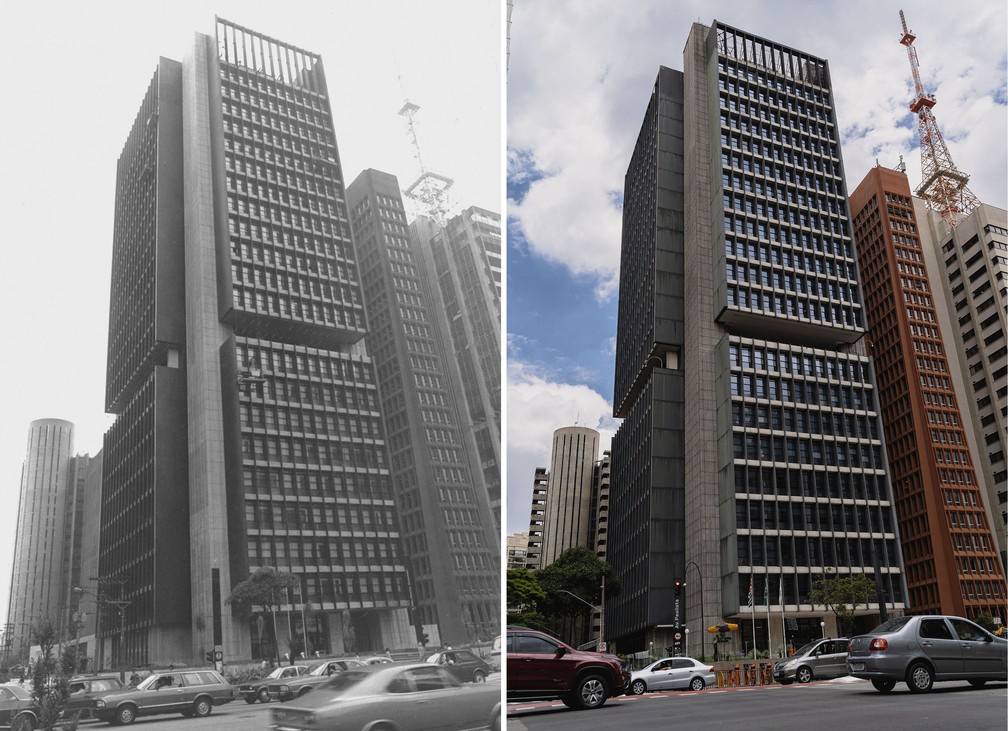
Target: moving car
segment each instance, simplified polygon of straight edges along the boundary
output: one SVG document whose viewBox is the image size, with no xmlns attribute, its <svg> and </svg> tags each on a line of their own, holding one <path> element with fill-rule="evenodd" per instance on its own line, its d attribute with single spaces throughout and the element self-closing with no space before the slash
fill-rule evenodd
<svg viewBox="0 0 1008 731">
<path fill-rule="evenodd" d="M 992 680 L 1008 681 L 1008 640 L 997 637 L 973 622 L 960 617 L 939 615 L 896 616 L 875 628 L 872 632 L 852 638 L 846 665 L 851 676 L 870 680 L 878 691 L 886 693 L 892 690 L 897 682 L 906 682 L 911 692 L 920 693 L 929 691 L 935 681 L 967 680 L 977 688 Z"/>
<path fill-rule="evenodd" d="M 308 674 L 309 668 L 305 665 L 287 666 L 279 666 L 262 679 L 243 683 L 238 686 L 238 692 L 248 704 L 254 704 L 257 700 L 264 703 L 270 700 L 268 685 L 274 680 L 288 680 Z"/>
<path fill-rule="evenodd" d="M 807 683 L 813 680 L 821 680 L 837 678 L 848 674 L 846 663 L 849 640 L 845 638 L 824 638 L 809 643 L 800 648 L 790 657 L 775 664 L 773 670 L 773 677 L 775 681 L 785 685 L 790 684 L 796 680 L 800 683 Z"/>
<path fill-rule="evenodd" d="M 267 687 L 269 698 L 275 700 L 286 701 L 296 697 L 302 696 L 323 683 L 331 676 L 345 671 L 352 668 L 363 667 L 363 662 L 351 659 L 341 659 L 337 660 L 328 660 L 315 664 L 307 673 L 294 678 L 272 680 Z"/>
<path fill-rule="evenodd" d="M 177 712 L 187 717 L 204 717 L 210 715 L 214 706 L 230 702 L 236 698 L 235 688 L 214 670 L 206 669 L 189 669 L 177 671 L 156 672 L 143 679 L 135 689 L 99 694 L 95 699 L 94 716 L 111 724 L 131 724 L 140 716 Z"/>
<path fill-rule="evenodd" d="M 461 682 L 484 682 L 491 671 L 491 666 L 484 660 L 468 650 L 448 650 L 431 655 L 426 659 L 427 663 L 445 666 L 453 676 Z"/>
<path fill-rule="evenodd" d="M 75 714 L 79 720 L 93 717 L 93 708 L 96 697 L 101 694 L 128 689 L 116 676 L 108 676 L 80 676 L 72 678 L 69 682 L 69 695 L 64 710 L 64 714 L 67 718 Z"/>
<path fill-rule="evenodd" d="M 354 668 L 337 674 L 308 695 L 271 711 L 271 728 L 277 731 L 300 731 L 330 729 L 345 731 L 368 731 L 372 729 L 409 729 L 413 731 L 487 728 L 500 729 L 500 687 L 494 683 L 461 685 L 444 667 L 423 663 L 394 663 Z"/>
<path fill-rule="evenodd" d="M 624 694 L 631 680 L 624 663 L 616 655 L 578 650 L 542 632 L 522 627 L 509 627 L 507 631 L 507 700 L 521 700 L 558 698 L 567 706 L 577 709 L 590 709 L 602 706 L 608 698 Z"/>
<path fill-rule="evenodd" d="M 698 691 L 716 684 L 716 674 L 713 666 L 688 657 L 667 657 L 652 663 L 646 667 L 631 674 L 629 692 L 637 696 L 649 691 L 687 689 Z"/>
<path fill-rule="evenodd" d="M 30 690 L 18 683 L 9 683 L 0 685 L 0 727 L 16 729 L 33 729 L 37 727 L 38 720 L 32 707 L 33 703 Z"/>
</svg>

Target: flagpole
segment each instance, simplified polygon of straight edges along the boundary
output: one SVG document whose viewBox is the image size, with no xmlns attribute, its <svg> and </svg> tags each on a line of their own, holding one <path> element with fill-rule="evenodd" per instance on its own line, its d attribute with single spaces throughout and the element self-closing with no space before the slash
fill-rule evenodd
<svg viewBox="0 0 1008 731">
<path fill-rule="evenodd" d="M 765 600 L 767 615 L 767 619 L 768 627 L 767 625 L 768 643 L 768 659 L 772 656 L 771 625 L 770 614 L 769 595 L 768 580 L 769 578 L 767 573 L 765 576 Z"/>
<path fill-rule="evenodd" d="M 750 610 L 752 627 L 753 648 L 754 656 L 754 662 L 756 659 L 756 636 L 755 623 L 754 590 L 753 582 L 754 578 L 752 574 L 750 576 L 750 581 L 748 601 L 748 605 Z"/>
<path fill-rule="evenodd" d="M 786 626 L 785 607 L 783 588 L 783 575 L 780 576 L 780 590 L 779 594 L 782 619 L 782 651 L 784 657 L 788 657 L 787 628 Z"/>
</svg>

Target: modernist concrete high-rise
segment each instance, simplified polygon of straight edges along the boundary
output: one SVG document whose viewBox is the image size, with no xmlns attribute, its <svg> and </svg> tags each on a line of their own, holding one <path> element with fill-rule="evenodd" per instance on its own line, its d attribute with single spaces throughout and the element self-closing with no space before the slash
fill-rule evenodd
<svg viewBox="0 0 1008 731">
<path fill-rule="evenodd" d="M 547 468 L 536 468 L 533 479 L 528 536 L 528 547 L 526 555 L 526 567 L 532 570 L 543 568 L 542 551 L 545 529 L 547 492 L 549 476 Z"/>
<path fill-rule="evenodd" d="M 588 427 L 570 426 L 555 430 L 553 434 L 551 460 L 547 481 L 545 515 L 542 545 L 539 568 L 543 568 L 554 562 L 565 550 L 577 546 L 589 546 L 594 549 L 593 540 L 595 531 L 592 493 L 594 469 L 599 453 L 599 432 Z"/>
<path fill-rule="evenodd" d="M 501 542 L 491 508 L 472 420 L 467 410 L 461 376 L 449 339 L 449 312 L 440 306 L 432 277 L 425 275 L 417 243 L 410 235 L 397 179 L 388 173 L 365 169 L 347 189 L 347 201 L 358 251 L 360 276 L 370 324 L 366 342 L 374 356 L 383 411 L 387 420 L 393 482 L 401 519 L 404 551 L 409 556 L 417 624 L 437 629 L 440 642 L 453 645 L 499 635 Z"/>
<path fill-rule="evenodd" d="M 821 620 L 834 632 L 832 613 L 808 602 L 813 583 L 827 568 L 875 577 L 890 609 L 904 607 L 905 588 L 872 367 L 861 341 L 865 331 L 828 65 L 824 60 L 717 22 L 693 25 L 684 54 L 684 73 L 661 68 L 626 177 L 614 410 L 624 420 L 613 442 L 608 558 L 623 580 L 622 593 L 607 604 L 607 635 L 623 652 L 673 644 L 661 625 L 672 625 L 676 579 L 687 582 L 681 610 L 685 625 L 699 638 L 714 618 L 731 618 L 744 624 L 748 640 L 755 621 L 757 646 L 767 650 L 767 618 L 747 605 L 751 586 L 756 607 L 773 606 L 772 650 L 783 645 L 780 616 L 795 620 L 788 641 L 821 636 Z M 880 609 L 874 603 L 863 613 L 862 624 L 873 622 Z"/>
<path fill-rule="evenodd" d="M 501 222 L 499 214 L 477 207 L 469 207 L 442 225 L 427 217 L 418 217 L 410 226 L 421 255 L 417 260 L 432 287 L 435 306 L 447 316 L 449 340 L 447 345 L 458 366 L 468 417 L 476 440 L 484 482 L 487 487 L 492 511 L 499 527 L 501 502 L 501 356 L 500 307 L 502 280 L 501 257 Z"/>
<path fill-rule="evenodd" d="M 933 285 L 926 267 L 909 184 L 904 172 L 875 166 L 850 196 L 858 257 L 863 275 L 867 319 L 879 383 L 881 407 L 887 440 L 890 474 L 894 487 L 908 591 L 909 610 L 916 613 L 945 614 L 974 617 L 983 612 L 1002 618 L 1006 602 L 1005 576 L 997 551 L 967 438 L 959 398 L 951 375 L 948 339 L 937 319 Z"/>
<path fill-rule="evenodd" d="M 75 479 L 72 473 L 74 428 L 70 422 L 58 419 L 39 419 L 30 424 L 26 456 L 23 464 L 18 505 L 17 533 L 14 542 L 14 554 L 7 614 L 7 623 L 10 634 L 5 643 L 10 649 L 11 664 L 27 662 L 32 626 L 43 620 L 50 620 L 55 628 L 60 628 L 66 614 L 70 578 L 67 563 L 72 548 L 73 534 L 67 535 L 67 523 L 73 524 L 74 512 Z"/>
<path fill-rule="evenodd" d="M 506 555 L 505 569 L 523 569 L 528 568 L 526 560 L 528 545 L 528 533 L 524 532 L 518 532 L 507 536 L 505 541 Z"/>
<path fill-rule="evenodd" d="M 1008 322 L 1005 314 L 1008 310 L 1008 210 L 982 203 L 951 231 L 937 214 L 925 208 L 923 201 L 914 197 L 914 212 L 920 224 L 920 236 L 925 262 L 935 286 L 936 308 L 951 353 L 957 357 L 950 359 L 951 376 L 962 381 L 956 385 L 967 435 L 973 445 L 974 467 L 984 489 L 991 515 L 991 525 L 1004 566 L 1008 566 L 1008 389 Z"/>
<path fill-rule="evenodd" d="M 364 344 L 365 316 L 325 73 L 320 56 L 218 18 L 213 36 L 199 34 L 183 63 L 161 58 L 120 157 L 117 178 L 106 402 L 118 419 L 104 439 L 99 576 L 118 587 L 126 608 L 123 648 L 118 645 L 118 620 L 103 614 L 99 635 L 111 643 L 115 662 L 202 662 L 204 651 L 220 645 L 226 660 L 271 657 L 293 639 L 326 653 L 363 652 L 416 643 L 409 619 L 410 594 L 400 541 L 373 363 Z M 222 601 L 251 573 L 266 566 L 295 574 L 301 587 L 285 597 L 279 635 L 259 611 L 246 618 Z"/>
</svg>

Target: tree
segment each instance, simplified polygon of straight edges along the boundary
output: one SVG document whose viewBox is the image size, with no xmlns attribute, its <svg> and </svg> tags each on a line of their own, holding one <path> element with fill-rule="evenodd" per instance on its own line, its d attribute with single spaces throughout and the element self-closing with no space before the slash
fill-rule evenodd
<svg viewBox="0 0 1008 731">
<path fill-rule="evenodd" d="M 549 617 L 560 622 L 584 615 L 589 616 L 591 611 L 585 605 L 598 606 L 601 602 L 603 581 L 607 598 L 619 594 L 621 583 L 613 568 L 593 551 L 584 546 L 577 546 L 566 550 L 551 564 L 538 571 L 535 576 L 548 597 L 539 603 L 542 611 Z M 568 629 L 562 634 L 568 634 L 574 630 Z"/>
<path fill-rule="evenodd" d="M 1000 625 L 994 621 L 993 615 L 989 611 L 985 611 L 975 617 L 974 621 L 984 629 L 993 634 L 998 634 L 1000 631 Z"/>
<path fill-rule="evenodd" d="M 815 583 L 809 595 L 809 601 L 814 604 L 824 605 L 834 613 L 839 631 L 846 635 L 853 634 L 853 620 L 856 607 L 861 604 L 867 606 L 875 596 L 875 582 L 866 575 L 861 573 L 840 575 L 829 569 Z"/>
<path fill-rule="evenodd" d="M 274 644 L 276 655 L 276 664 L 280 665 L 279 643 L 276 631 L 276 613 L 280 608 L 287 591 L 299 585 L 298 579 L 291 574 L 279 572 L 271 567 L 264 567 L 255 572 L 246 580 L 234 586 L 226 602 L 241 609 L 249 609 L 257 606 L 270 615 L 274 631 Z"/>
<path fill-rule="evenodd" d="M 547 600 L 547 595 L 539 583 L 535 573 L 525 568 L 507 570 L 506 582 L 507 614 L 507 621 L 509 625 L 513 624 L 531 626 L 542 623 L 545 619 L 539 610 L 540 605 Z"/>
<path fill-rule="evenodd" d="M 56 629 L 51 619 L 45 617 L 29 627 L 33 643 L 39 646 L 40 654 L 32 667 L 32 695 L 33 705 L 38 721 L 38 728 L 45 730 L 53 729 L 59 721 L 69 696 L 69 679 L 73 672 L 65 669 L 63 662 L 57 661 L 53 654 L 53 649 L 56 645 Z"/>
</svg>

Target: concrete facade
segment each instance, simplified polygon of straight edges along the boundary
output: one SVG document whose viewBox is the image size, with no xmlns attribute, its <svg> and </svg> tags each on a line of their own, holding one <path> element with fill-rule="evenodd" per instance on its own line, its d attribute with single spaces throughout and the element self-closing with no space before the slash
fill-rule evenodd
<svg viewBox="0 0 1008 731">
<path fill-rule="evenodd" d="M 105 438 L 99 571 L 107 598 L 128 600 L 120 648 L 118 618 L 103 614 L 97 636 L 112 664 L 202 663 L 206 651 L 220 646 L 226 661 L 275 657 L 299 645 L 308 653 L 382 652 L 385 647 L 414 647 L 416 634 L 409 623 L 410 588 L 403 560 L 373 363 L 364 344 L 365 317 L 324 70 L 318 56 L 218 18 L 214 35 L 196 34 L 191 52 L 182 63 L 162 58 L 119 162 L 106 406 L 119 417 Z M 250 616 L 225 602 L 235 585 L 266 566 L 297 577 L 299 585 L 283 596 L 276 626 L 254 608 Z M 168 526 L 187 526 L 184 536 Z"/>
<path fill-rule="evenodd" d="M 390 451 L 392 479 L 402 524 L 403 544 L 410 561 L 417 627 L 436 625 L 443 641 L 452 645 L 491 638 L 499 634 L 500 539 L 484 477 L 485 473 L 465 399 L 459 363 L 452 355 L 449 315 L 441 301 L 433 271 L 424 271 L 422 246 L 410 236 L 397 178 L 381 171 L 365 170 L 347 188 L 347 203 L 360 257 L 362 291 L 369 318 L 367 346 L 374 356 Z"/>
<path fill-rule="evenodd" d="M 14 553 L 7 616 L 9 637 L 4 640 L 10 649 L 9 664 L 27 663 L 32 627 L 42 620 L 50 620 L 55 628 L 59 628 L 66 615 L 67 573 L 63 570 L 66 544 L 73 539 L 65 534 L 65 525 L 68 519 L 72 521 L 74 505 L 70 470 L 73 449 L 74 427 L 70 422 L 58 419 L 39 419 L 30 424 L 25 460 L 22 470 L 18 504 L 17 534 L 14 539 Z"/>
<path fill-rule="evenodd" d="M 622 653 L 670 645 L 676 581 L 685 583 L 681 620 L 696 639 L 714 619 L 730 618 L 743 624 L 736 649 L 752 651 L 754 627 L 757 649 L 776 654 L 784 645 L 817 637 L 830 612 L 808 601 L 815 582 L 827 569 L 875 577 L 888 609 L 904 608 L 905 588 L 872 369 L 863 345 L 863 314 L 827 62 L 717 22 L 710 27 L 695 23 L 684 51 L 684 73 L 661 69 L 626 177 L 614 414 L 625 419 L 612 445 L 613 484 L 608 558 L 625 583 L 607 619 L 607 636 Z M 875 622 L 880 606 L 861 610 L 860 624 Z M 781 631 L 783 617 L 794 622 L 786 638 Z"/>
<path fill-rule="evenodd" d="M 577 546 L 591 546 L 594 532 L 592 521 L 592 485 L 593 469 L 599 453 L 599 434 L 595 429 L 573 426 L 554 430 L 550 470 L 548 476 L 543 541 L 539 568 L 543 568 L 554 562 L 565 550 Z"/>
<path fill-rule="evenodd" d="M 1008 406 L 1008 322 L 1005 315 L 1008 303 L 1008 211 L 983 203 L 951 231 L 940 216 L 927 209 L 920 199 L 914 198 L 914 211 L 919 222 L 922 250 L 934 287 L 938 314 L 956 357 L 950 360 L 952 378 L 960 380 L 956 387 L 964 414 L 967 437 L 970 441 L 974 465 L 984 493 L 997 546 L 1004 567 L 1008 548 Z"/>
</svg>

